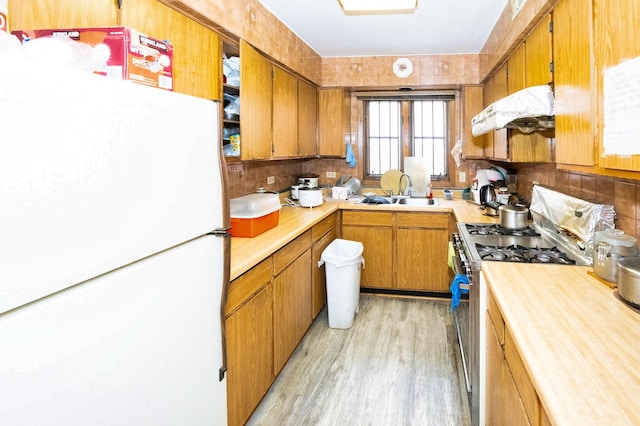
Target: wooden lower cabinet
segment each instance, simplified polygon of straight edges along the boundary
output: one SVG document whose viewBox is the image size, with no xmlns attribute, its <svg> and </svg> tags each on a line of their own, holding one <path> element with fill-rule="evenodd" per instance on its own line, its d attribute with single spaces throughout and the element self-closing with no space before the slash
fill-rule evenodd
<svg viewBox="0 0 640 426">
<path fill-rule="evenodd" d="M 489 292 L 487 318 L 487 363 L 486 424 L 494 426 L 543 425 L 550 424 L 548 419 L 524 364 L 516 348 L 508 327 L 503 318 L 491 294 Z"/>
<path fill-rule="evenodd" d="M 393 232 L 394 213 L 363 211 L 342 211 L 342 239 L 361 242 L 364 246 L 363 255 L 366 264 L 361 273 L 361 287 L 382 288 L 393 288 L 393 278 L 394 274 L 393 267 L 394 251 Z"/>
<path fill-rule="evenodd" d="M 337 231 L 336 227 L 338 214 L 334 213 L 316 225 L 312 229 L 312 241 L 313 239 L 311 266 L 312 276 L 312 317 L 315 318 L 326 303 L 327 302 L 325 266 L 318 267 L 318 262 L 320 261 L 322 253 L 327 247 L 332 242 L 337 238 Z"/>
<path fill-rule="evenodd" d="M 247 420 L 268 390 L 274 379 L 273 368 L 273 287 L 271 281 L 271 260 L 270 258 L 230 283 L 227 305 L 226 331 L 227 355 L 228 425 L 243 425 Z"/>
<path fill-rule="evenodd" d="M 274 338 L 274 374 L 278 374 L 284 366 L 311 324 L 312 320 L 311 269 L 311 232 L 308 231 L 274 254 L 274 293 L 273 300 L 274 312 L 273 316 Z"/>
<path fill-rule="evenodd" d="M 397 213 L 396 222 L 397 227 L 396 248 L 397 278 L 397 289 L 441 292 L 448 292 L 450 284 L 447 261 L 447 250 L 449 238 L 449 213 Z"/>
<path fill-rule="evenodd" d="M 344 210 L 342 214 L 342 238 L 362 242 L 364 247 L 365 266 L 362 271 L 361 287 L 437 292 L 448 292 L 450 284 L 449 270 L 447 263 L 447 250 L 450 232 L 450 213 L 410 212 L 391 212 Z"/>
</svg>

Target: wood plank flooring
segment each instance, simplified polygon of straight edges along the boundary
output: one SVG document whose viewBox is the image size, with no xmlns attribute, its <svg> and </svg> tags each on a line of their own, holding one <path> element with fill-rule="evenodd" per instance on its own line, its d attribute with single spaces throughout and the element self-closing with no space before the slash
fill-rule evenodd
<svg viewBox="0 0 640 426">
<path fill-rule="evenodd" d="M 327 307 L 323 309 L 281 373 L 249 421 L 248 425 L 381 425 L 470 425 L 469 411 L 453 316 L 449 312 L 450 304 L 449 300 L 437 300 L 397 298 L 361 294 L 359 311 L 352 327 L 348 331 L 328 328 Z"/>
</svg>

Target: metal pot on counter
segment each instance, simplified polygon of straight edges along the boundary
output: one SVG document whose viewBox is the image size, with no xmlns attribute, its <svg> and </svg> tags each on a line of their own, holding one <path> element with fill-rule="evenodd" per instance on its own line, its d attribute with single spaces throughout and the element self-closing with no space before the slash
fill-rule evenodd
<svg viewBox="0 0 640 426">
<path fill-rule="evenodd" d="M 616 283 L 618 274 L 617 262 L 623 258 L 637 256 L 637 242 L 636 238 L 625 234 L 623 230 L 617 229 L 607 229 L 596 232 L 594 238 L 593 263 L 593 271 L 599 277 L 605 280 Z"/>
<path fill-rule="evenodd" d="M 498 209 L 498 213 L 500 220 L 500 226 L 509 229 L 517 230 L 526 228 L 528 223 L 528 217 L 529 211 L 527 207 L 505 204 L 507 205 L 500 205 Z"/>
<path fill-rule="evenodd" d="M 617 283 L 617 291 L 619 296 L 627 303 L 637 308 L 640 308 L 640 257 L 625 257 L 617 261 L 618 272 Z"/>
<path fill-rule="evenodd" d="M 323 193 L 321 188 L 314 188 L 302 187 L 298 189 L 298 201 L 301 207 L 313 207 L 318 206 L 323 204 Z"/>
</svg>

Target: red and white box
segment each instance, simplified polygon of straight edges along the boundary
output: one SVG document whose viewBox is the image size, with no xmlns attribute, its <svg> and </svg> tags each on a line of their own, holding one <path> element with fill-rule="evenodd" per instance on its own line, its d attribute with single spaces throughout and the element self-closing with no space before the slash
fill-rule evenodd
<svg viewBox="0 0 640 426">
<path fill-rule="evenodd" d="M 30 30 L 18 30 L 12 31 L 24 44 L 31 40 L 44 37 L 67 37 L 72 40 L 94 47 L 100 46 L 103 52 L 108 48 L 109 57 L 106 62 L 106 69 L 95 69 L 94 73 L 105 75 L 109 77 L 132 81 L 137 83 L 173 91 L 173 46 L 169 43 L 149 36 L 134 29 L 126 27 L 101 27 L 99 28 L 40 29 Z"/>
<path fill-rule="evenodd" d="M 0 31 L 8 32 L 8 0 L 0 0 Z"/>
</svg>

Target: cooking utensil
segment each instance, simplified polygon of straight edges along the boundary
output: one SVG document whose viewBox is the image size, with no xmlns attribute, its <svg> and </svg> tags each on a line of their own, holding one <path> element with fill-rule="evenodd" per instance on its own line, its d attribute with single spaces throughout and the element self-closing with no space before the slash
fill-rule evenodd
<svg viewBox="0 0 640 426">
<path fill-rule="evenodd" d="M 507 229 L 514 229 L 516 230 L 525 228 L 527 225 L 528 215 L 529 211 L 526 207 L 510 205 L 499 205 L 498 212 L 500 219 L 500 225 Z"/>
<path fill-rule="evenodd" d="M 484 210 L 484 215 L 493 217 L 497 217 L 499 216 L 499 212 L 498 211 L 500 206 L 497 202 L 493 201 L 482 204 L 484 205 L 483 206 Z"/>
<path fill-rule="evenodd" d="M 400 179 L 403 173 L 399 170 L 395 169 L 391 169 L 386 172 L 381 176 L 380 183 L 381 188 L 385 194 L 393 195 L 397 195 L 399 193 Z M 389 191 L 392 191 L 392 194 L 389 194 Z"/>
<path fill-rule="evenodd" d="M 314 207 L 323 204 L 323 196 L 321 188 L 313 188 L 301 187 L 298 191 L 298 201 L 302 207 Z"/>
<path fill-rule="evenodd" d="M 637 239 L 629 235 L 625 235 L 623 230 L 617 229 L 607 229 L 595 233 L 594 241 L 593 260 L 593 271 L 598 277 L 611 282 L 616 282 L 618 273 L 617 262 L 625 257 L 637 256 Z"/>
<path fill-rule="evenodd" d="M 640 257 L 626 257 L 621 259 L 617 263 L 618 270 L 617 285 L 618 295 L 627 303 L 637 308 L 640 308 Z"/>
</svg>

